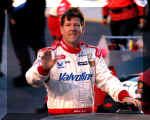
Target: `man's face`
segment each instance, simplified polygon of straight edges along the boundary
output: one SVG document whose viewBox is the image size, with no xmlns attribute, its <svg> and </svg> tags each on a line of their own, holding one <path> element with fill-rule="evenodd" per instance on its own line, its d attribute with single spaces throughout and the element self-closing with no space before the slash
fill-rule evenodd
<svg viewBox="0 0 150 120">
<path fill-rule="evenodd" d="M 78 17 L 74 17 L 69 20 L 66 18 L 65 19 L 64 24 L 65 25 L 61 26 L 61 32 L 63 36 L 64 40 L 65 41 L 69 44 L 74 45 L 74 44 L 78 44 L 80 42 L 80 38 L 82 34 L 83 30 L 83 27 L 81 26 L 80 19 Z"/>
</svg>

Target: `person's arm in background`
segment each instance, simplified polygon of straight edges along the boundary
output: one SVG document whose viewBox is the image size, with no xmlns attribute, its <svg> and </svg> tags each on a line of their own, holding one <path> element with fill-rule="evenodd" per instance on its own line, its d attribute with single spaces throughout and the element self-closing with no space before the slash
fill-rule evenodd
<svg viewBox="0 0 150 120">
<path fill-rule="evenodd" d="M 15 18 L 15 14 L 13 4 L 13 0 L 8 0 L 8 10 L 7 11 L 10 23 L 13 25 L 17 24 L 16 23 Z"/>
<path fill-rule="evenodd" d="M 102 8 L 102 18 L 101 23 L 105 26 L 109 23 L 108 20 L 109 12 L 109 8 L 106 6 Z"/>
<path fill-rule="evenodd" d="M 146 10 L 147 0 L 134 0 L 137 6 L 139 19 L 139 27 L 142 28 L 143 28 L 146 22 L 145 18 L 146 16 Z"/>
</svg>

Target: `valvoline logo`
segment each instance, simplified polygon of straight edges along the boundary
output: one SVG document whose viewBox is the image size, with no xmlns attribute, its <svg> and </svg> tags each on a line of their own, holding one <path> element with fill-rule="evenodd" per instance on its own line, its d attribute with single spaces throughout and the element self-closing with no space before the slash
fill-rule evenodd
<svg viewBox="0 0 150 120">
<path fill-rule="evenodd" d="M 91 74 L 87 74 L 86 72 L 80 73 L 82 74 L 74 75 L 73 73 L 67 74 L 66 72 L 64 73 L 60 73 L 59 78 L 60 82 L 61 80 L 66 81 L 70 80 L 75 81 L 79 81 L 90 80 L 91 79 L 93 75 Z"/>
</svg>

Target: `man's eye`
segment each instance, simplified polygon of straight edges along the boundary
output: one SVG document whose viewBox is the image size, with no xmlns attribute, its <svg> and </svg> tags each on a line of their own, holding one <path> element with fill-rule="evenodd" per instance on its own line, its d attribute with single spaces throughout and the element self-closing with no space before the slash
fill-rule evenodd
<svg viewBox="0 0 150 120">
<path fill-rule="evenodd" d="M 79 24 L 75 24 L 76 27 L 77 25 L 77 27 L 81 25 Z"/>
<path fill-rule="evenodd" d="M 65 26 L 70 26 L 70 24 L 66 24 Z"/>
</svg>

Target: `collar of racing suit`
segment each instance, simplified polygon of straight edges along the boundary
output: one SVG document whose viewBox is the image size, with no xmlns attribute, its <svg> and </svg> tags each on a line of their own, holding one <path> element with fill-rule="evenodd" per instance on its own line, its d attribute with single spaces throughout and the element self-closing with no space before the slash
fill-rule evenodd
<svg viewBox="0 0 150 120">
<path fill-rule="evenodd" d="M 79 44 L 78 48 L 70 47 L 72 46 L 68 45 L 63 39 L 60 41 L 60 46 L 66 51 L 70 53 L 72 53 L 76 54 L 80 52 L 81 50 L 80 46 Z"/>
</svg>

